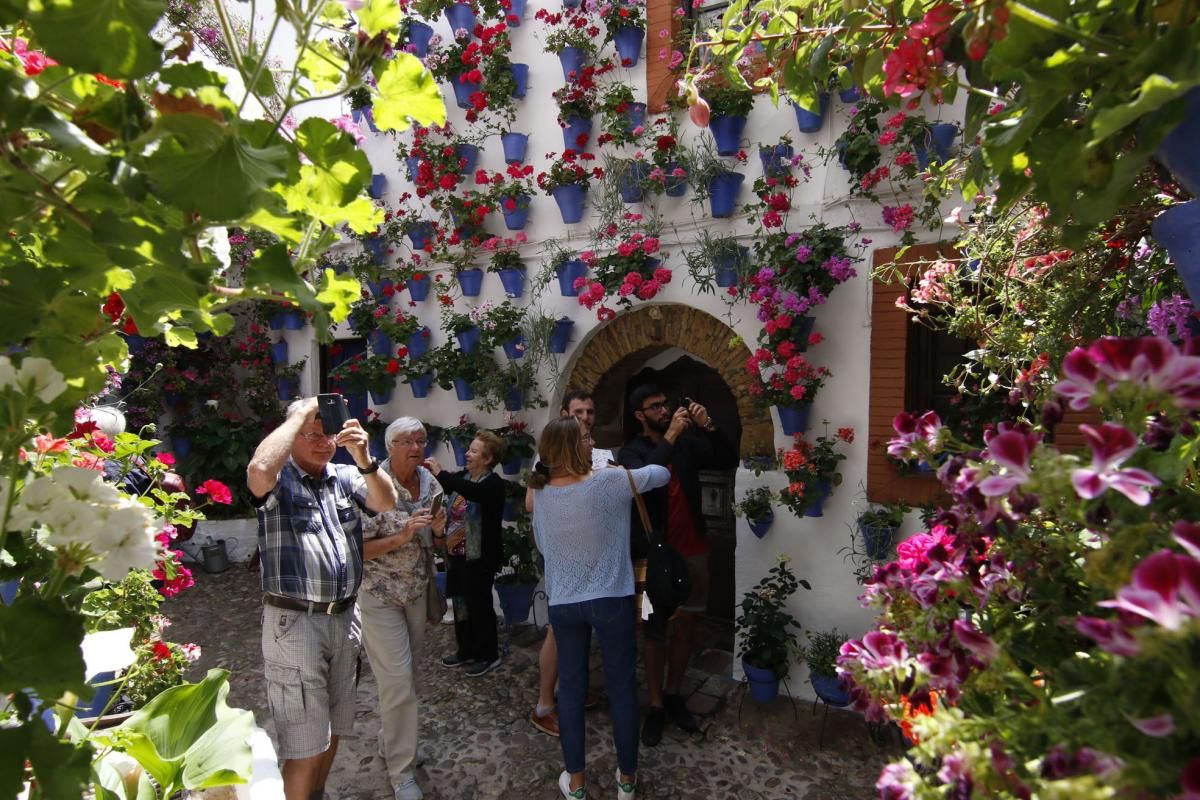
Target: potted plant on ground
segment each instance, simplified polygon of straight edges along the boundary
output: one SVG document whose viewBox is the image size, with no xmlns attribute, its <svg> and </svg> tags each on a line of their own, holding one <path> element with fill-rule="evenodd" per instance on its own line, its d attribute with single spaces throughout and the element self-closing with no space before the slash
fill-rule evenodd
<svg viewBox="0 0 1200 800">
<path fill-rule="evenodd" d="M 506 561 L 501 567 L 501 573 L 495 577 L 495 586 L 506 625 L 510 629 L 527 620 L 532 607 L 534 594 L 541 576 L 538 560 L 539 556 L 534 546 L 529 515 L 524 510 L 524 502 L 517 502 L 516 524 L 503 528 L 503 544 Z"/>
<path fill-rule="evenodd" d="M 761 702 L 768 702 L 778 696 L 779 682 L 787 677 L 799 651 L 796 632 L 802 627 L 787 610 L 788 599 L 801 587 L 811 591 L 811 585 L 805 580 L 797 578 L 791 570 L 786 556 L 780 556 L 778 562 L 756 586 L 745 594 L 739 605 L 740 611 L 736 621 L 739 638 L 739 655 L 749 683 L 752 697 Z"/>
<path fill-rule="evenodd" d="M 817 696 L 829 706 L 842 707 L 849 705 L 850 701 L 849 693 L 841 685 L 836 666 L 841 646 L 850 638 L 836 629 L 829 631 L 805 631 L 808 642 L 801 650 L 800 658 L 807 663 L 810 675 L 810 681 Z"/>
<path fill-rule="evenodd" d="M 776 494 L 766 486 L 758 486 L 748 490 L 740 501 L 734 504 L 734 511 L 737 516 L 745 517 L 751 530 L 758 538 L 762 538 L 773 524 L 774 514 L 772 502 Z"/>
<path fill-rule="evenodd" d="M 867 509 L 859 514 L 856 522 L 858 530 L 862 537 L 865 553 L 871 559 L 877 561 L 885 559 L 889 554 L 900 526 L 905 516 L 911 509 L 903 504 L 885 503 L 881 504 L 870 504 Z"/>
<path fill-rule="evenodd" d="M 796 436 L 794 446 L 783 454 L 782 465 L 790 484 L 781 494 L 782 501 L 798 516 L 802 515 L 812 517 L 823 516 L 822 505 L 835 487 L 839 486 L 842 480 L 838 465 L 847 456 L 833 449 L 840 443 L 851 444 L 854 438 L 854 428 L 844 427 L 838 429 L 834 436 L 824 434 L 811 443 L 801 436 Z M 827 419 L 824 423 L 828 427 Z"/>
</svg>

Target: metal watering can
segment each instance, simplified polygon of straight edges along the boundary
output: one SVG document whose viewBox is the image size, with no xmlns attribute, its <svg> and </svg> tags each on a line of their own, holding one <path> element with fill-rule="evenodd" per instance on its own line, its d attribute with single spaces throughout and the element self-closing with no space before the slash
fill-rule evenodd
<svg viewBox="0 0 1200 800">
<path fill-rule="evenodd" d="M 214 540 L 208 536 L 207 543 L 201 546 L 202 565 L 208 574 L 218 574 L 228 569 L 230 565 L 228 554 L 226 548 L 226 539 Z"/>
</svg>

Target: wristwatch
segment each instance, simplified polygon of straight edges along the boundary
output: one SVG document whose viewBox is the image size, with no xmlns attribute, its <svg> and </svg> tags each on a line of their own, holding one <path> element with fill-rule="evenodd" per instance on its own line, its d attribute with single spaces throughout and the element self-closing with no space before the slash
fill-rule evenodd
<svg viewBox="0 0 1200 800">
<path fill-rule="evenodd" d="M 373 458 L 367 467 L 360 467 L 356 466 L 360 474 L 365 475 L 371 474 L 377 472 L 380 467 L 381 463 L 378 459 Z"/>
</svg>

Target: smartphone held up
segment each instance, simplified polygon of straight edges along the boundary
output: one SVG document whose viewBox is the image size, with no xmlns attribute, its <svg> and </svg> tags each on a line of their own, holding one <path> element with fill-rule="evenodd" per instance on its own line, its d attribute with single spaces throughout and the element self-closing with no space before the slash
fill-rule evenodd
<svg viewBox="0 0 1200 800">
<path fill-rule="evenodd" d="M 335 435 L 341 432 L 345 422 L 350 418 L 348 406 L 344 397 L 339 394 L 318 394 L 318 416 L 321 421 L 323 432 L 327 435 Z"/>
</svg>

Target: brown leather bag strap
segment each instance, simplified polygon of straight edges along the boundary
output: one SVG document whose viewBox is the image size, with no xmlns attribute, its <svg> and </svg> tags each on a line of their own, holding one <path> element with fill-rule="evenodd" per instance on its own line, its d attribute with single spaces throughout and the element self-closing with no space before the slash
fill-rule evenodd
<svg viewBox="0 0 1200 800">
<path fill-rule="evenodd" d="M 634 501 L 638 509 L 639 513 L 647 539 L 653 543 L 653 532 L 648 513 L 643 499 L 637 489 L 630 470 L 625 468 L 632 492 Z"/>
</svg>

